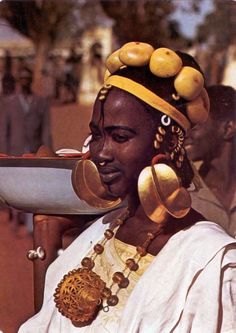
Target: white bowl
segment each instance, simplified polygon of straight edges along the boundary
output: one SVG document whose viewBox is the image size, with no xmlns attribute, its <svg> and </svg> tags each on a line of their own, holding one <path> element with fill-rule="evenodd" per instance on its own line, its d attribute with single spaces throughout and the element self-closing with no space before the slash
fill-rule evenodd
<svg viewBox="0 0 236 333">
<path fill-rule="evenodd" d="M 4 158 L 0 158 L 0 205 L 7 205 L 23 211 L 41 214 L 101 214 L 109 209 L 100 209 L 89 206 L 86 202 L 80 199 L 75 193 L 72 186 L 71 177 L 73 168 L 79 158 L 54 157 L 50 158 L 30 158 L 14 157 Z"/>
</svg>

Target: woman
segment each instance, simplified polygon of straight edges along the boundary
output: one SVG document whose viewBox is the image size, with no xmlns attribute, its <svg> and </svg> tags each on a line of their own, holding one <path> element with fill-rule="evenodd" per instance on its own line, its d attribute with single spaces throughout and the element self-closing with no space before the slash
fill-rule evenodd
<svg viewBox="0 0 236 333">
<path fill-rule="evenodd" d="M 236 330 L 236 243 L 219 226 L 212 222 L 204 221 L 204 217 L 191 209 L 190 197 L 186 189 L 192 181 L 193 173 L 184 151 L 183 146 L 185 132 L 195 124 L 206 120 L 209 105 L 199 67 L 191 57 L 163 48 L 155 50 L 146 43 L 127 43 L 107 59 L 108 74 L 95 102 L 93 116 L 90 124 L 92 139 L 90 143 L 90 157 L 97 167 L 103 188 L 110 199 L 105 199 L 103 191 L 92 192 L 92 181 L 86 178 L 87 170 L 93 170 L 89 161 L 80 161 L 81 184 L 78 190 L 80 197 L 99 205 L 116 206 L 120 199 L 126 200 L 128 208 L 112 212 L 89 227 L 49 268 L 47 274 L 43 307 L 40 312 L 21 327 L 19 333 L 34 332 L 38 333 L 53 332 L 143 332 L 208 332 L 232 332 Z"/>
</svg>

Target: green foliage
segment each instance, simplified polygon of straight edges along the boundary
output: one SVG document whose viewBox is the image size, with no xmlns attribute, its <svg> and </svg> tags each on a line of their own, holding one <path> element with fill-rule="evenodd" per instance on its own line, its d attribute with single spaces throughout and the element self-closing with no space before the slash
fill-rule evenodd
<svg viewBox="0 0 236 333">
<path fill-rule="evenodd" d="M 214 0 L 214 10 L 206 16 L 204 23 L 199 27 L 197 37 L 200 42 L 205 42 L 210 43 L 210 46 L 216 51 L 221 50 L 227 47 L 235 42 L 236 30 L 236 2 L 232 0 Z"/>
<path fill-rule="evenodd" d="M 0 3 L 0 16 L 7 20 L 10 25 L 17 30 L 30 39 L 36 44 L 40 43 L 43 40 L 47 40 L 51 43 L 54 43 L 62 30 L 66 30 L 69 26 L 72 15 L 73 9 L 75 9 L 77 5 L 77 1 L 71 0 L 62 0 L 58 5 L 58 1 L 49 0 L 19 1 L 9 1 L 5 0 Z"/>
<path fill-rule="evenodd" d="M 99 0 L 106 14 L 114 20 L 113 30 L 119 44 L 127 43 L 126 42 L 138 40 L 152 44 L 154 47 L 167 46 L 174 48 L 182 47 L 185 46 L 188 41 L 182 36 L 179 27 L 179 23 L 173 19 L 173 13 L 177 7 L 181 9 L 182 2 L 174 0 L 140 0 L 136 1 L 124 0 L 113 0 L 109 1 L 105 0 Z M 188 0 L 188 7 L 184 6 L 183 10 L 194 11 L 198 11 L 201 0 Z"/>
</svg>

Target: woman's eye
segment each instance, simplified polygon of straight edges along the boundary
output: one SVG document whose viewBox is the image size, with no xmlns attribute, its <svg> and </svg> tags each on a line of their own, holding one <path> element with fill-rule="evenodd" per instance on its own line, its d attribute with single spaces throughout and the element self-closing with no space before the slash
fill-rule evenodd
<svg viewBox="0 0 236 333">
<path fill-rule="evenodd" d="M 117 142 L 122 143 L 128 141 L 130 139 L 129 136 L 125 135 L 117 134 L 113 134 L 112 137 L 113 140 Z"/>
</svg>

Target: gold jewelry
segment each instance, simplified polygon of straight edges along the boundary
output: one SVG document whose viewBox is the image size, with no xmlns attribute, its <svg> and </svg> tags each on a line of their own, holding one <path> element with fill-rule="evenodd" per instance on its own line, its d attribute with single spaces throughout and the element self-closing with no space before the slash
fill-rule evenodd
<svg viewBox="0 0 236 333">
<path fill-rule="evenodd" d="M 156 133 L 156 139 L 154 141 L 154 145 L 155 149 L 159 149 L 161 145 L 164 140 L 164 135 L 165 137 L 166 132 L 162 126 L 158 126 L 157 132 L 159 133 Z"/>
<path fill-rule="evenodd" d="M 99 95 L 98 99 L 101 101 L 105 101 L 106 97 L 107 97 L 108 93 L 112 86 L 110 85 L 108 85 L 104 84 L 99 93 Z"/>
<path fill-rule="evenodd" d="M 91 206 L 101 209 L 109 209 L 117 207 L 121 203 L 121 199 L 115 199 L 107 194 L 107 193 L 101 182 L 99 174 L 95 164 L 91 160 L 85 159 L 86 160 L 81 160 L 76 163 L 72 171 L 72 176 L 71 176 L 73 188 L 78 197 L 86 202 Z"/>
<path fill-rule="evenodd" d="M 186 130 L 191 127 L 189 120 L 179 111 L 174 107 L 149 90 L 138 83 L 134 84 L 133 81 L 123 77 L 112 79 L 118 76 L 112 74 L 124 67 L 130 66 L 141 67 L 149 64 L 149 68 L 153 75 L 163 78 L 174 77 L 174 84 L 172 98 L 176 101 L 182 98 L 190 102 L 187 114 L 191 122 L 194 124 L 205 121 L 209 113 L 209 102 L 207 94 L 204 88 L 204 79 L 201 72 L 190 66 L 183 66 L 182 60 L 178 54 L 170 49 L 166 48 L 159 48 L 155 50 L 150 44 L 139 42 L 131 42 L 125 44 L 119 49 L 113 53 L 107 58 L 106 63 L 108 69 L 104 78 L 105 82 L 129 92 L 142 100 L 151 106 L 169 116 L 177 122 L 182 127 Z"/>
<path fill-rule="evenodd" d="M 152 107 L 160 112 L 161 112 L 168 116 L 177 122 L 181 126 L 186 130 L 190 129 L 191 125 L 189 120 L 179 111 L 173 106 L 157 95 L 142 85 L 128 78 L 116 75 L 112 75 L 107 79 L 106 83 L 111 84 L 111 85 L 126 91 L 139 98 Z"/>
<path fill-rule="evenodd" d="M 140 201 L 146 214 L 153 222 L 162 223 L 166 220 L 169 214 L 177 218 L 182 218 L 189 212 L 191 205 L 191 199 L 189 194 L 186 189 L 182 187 L 179 178 L 171 167 L 164 163 L 159 163 L 159 160 L 168 159 L 166 155 L 159 154 L 154 159 L 152 165 L 143 169 L 139 176 L 138 183 L 138 190 Z M 155 159 L 158 163 L 156 164 Z"/>
<path fill-rule="evenodd" d="M 185 151 L 183 147 L 184 139 L 184 134 L 181 128 L 177 126 L 172 126 L 171 129 L 172 134 L 175 135 L 176 135 L 176 143 L 174 147 L 171 147 L 170 158 L 172 161 L 178 167 L 176 168 L 181 168 L 184 160 Z"/>
<path fill-rule="evenodd" d="M 117 218 L 113 226 L 104 232 L 104 239 L 99 243 L 94 246 L 94 252 L 91 257 L 86 257 L 82 259 L 81 264 L 82 268 L 74 269 L 64 276 L 57 286 L 54 296 L 54 300 L 59 312 L 64 316 L 70 319 L 75 326 L 85 326 L 89 324 L 94 320 L 101 309 L 106 312 L 109 311 L 109 306 L 116 306 L 119 302 L 118 294 L 120 290 L 128 287 L 129 283 L 129 277 L 131 272 L 139 270 L 139 261 L 147 254 L 147 250 L 152 240 L 160 234 L 163 229 L 163 225 L 158 226 L 156 233 L 147 232 L 147 238 L 141 246 L 137 246 L 135 256 L 126 260 L 126 264 L 124 270 L 113 273 L 111 286 L 107 287 L 106 283 L 101 279 L 99 275 L 92 271 L 95 265 L 95 261 L 97 256 L 103 253 L 105 244 L 114 236 L 114 229 L 118 226 L 120 227 L 129 216 L 128 211 L 127 211 L 118 218 Z M 113 294 L 112 289 L 116 284 L 118 287 L 117 291 Z"/>
</svg>

